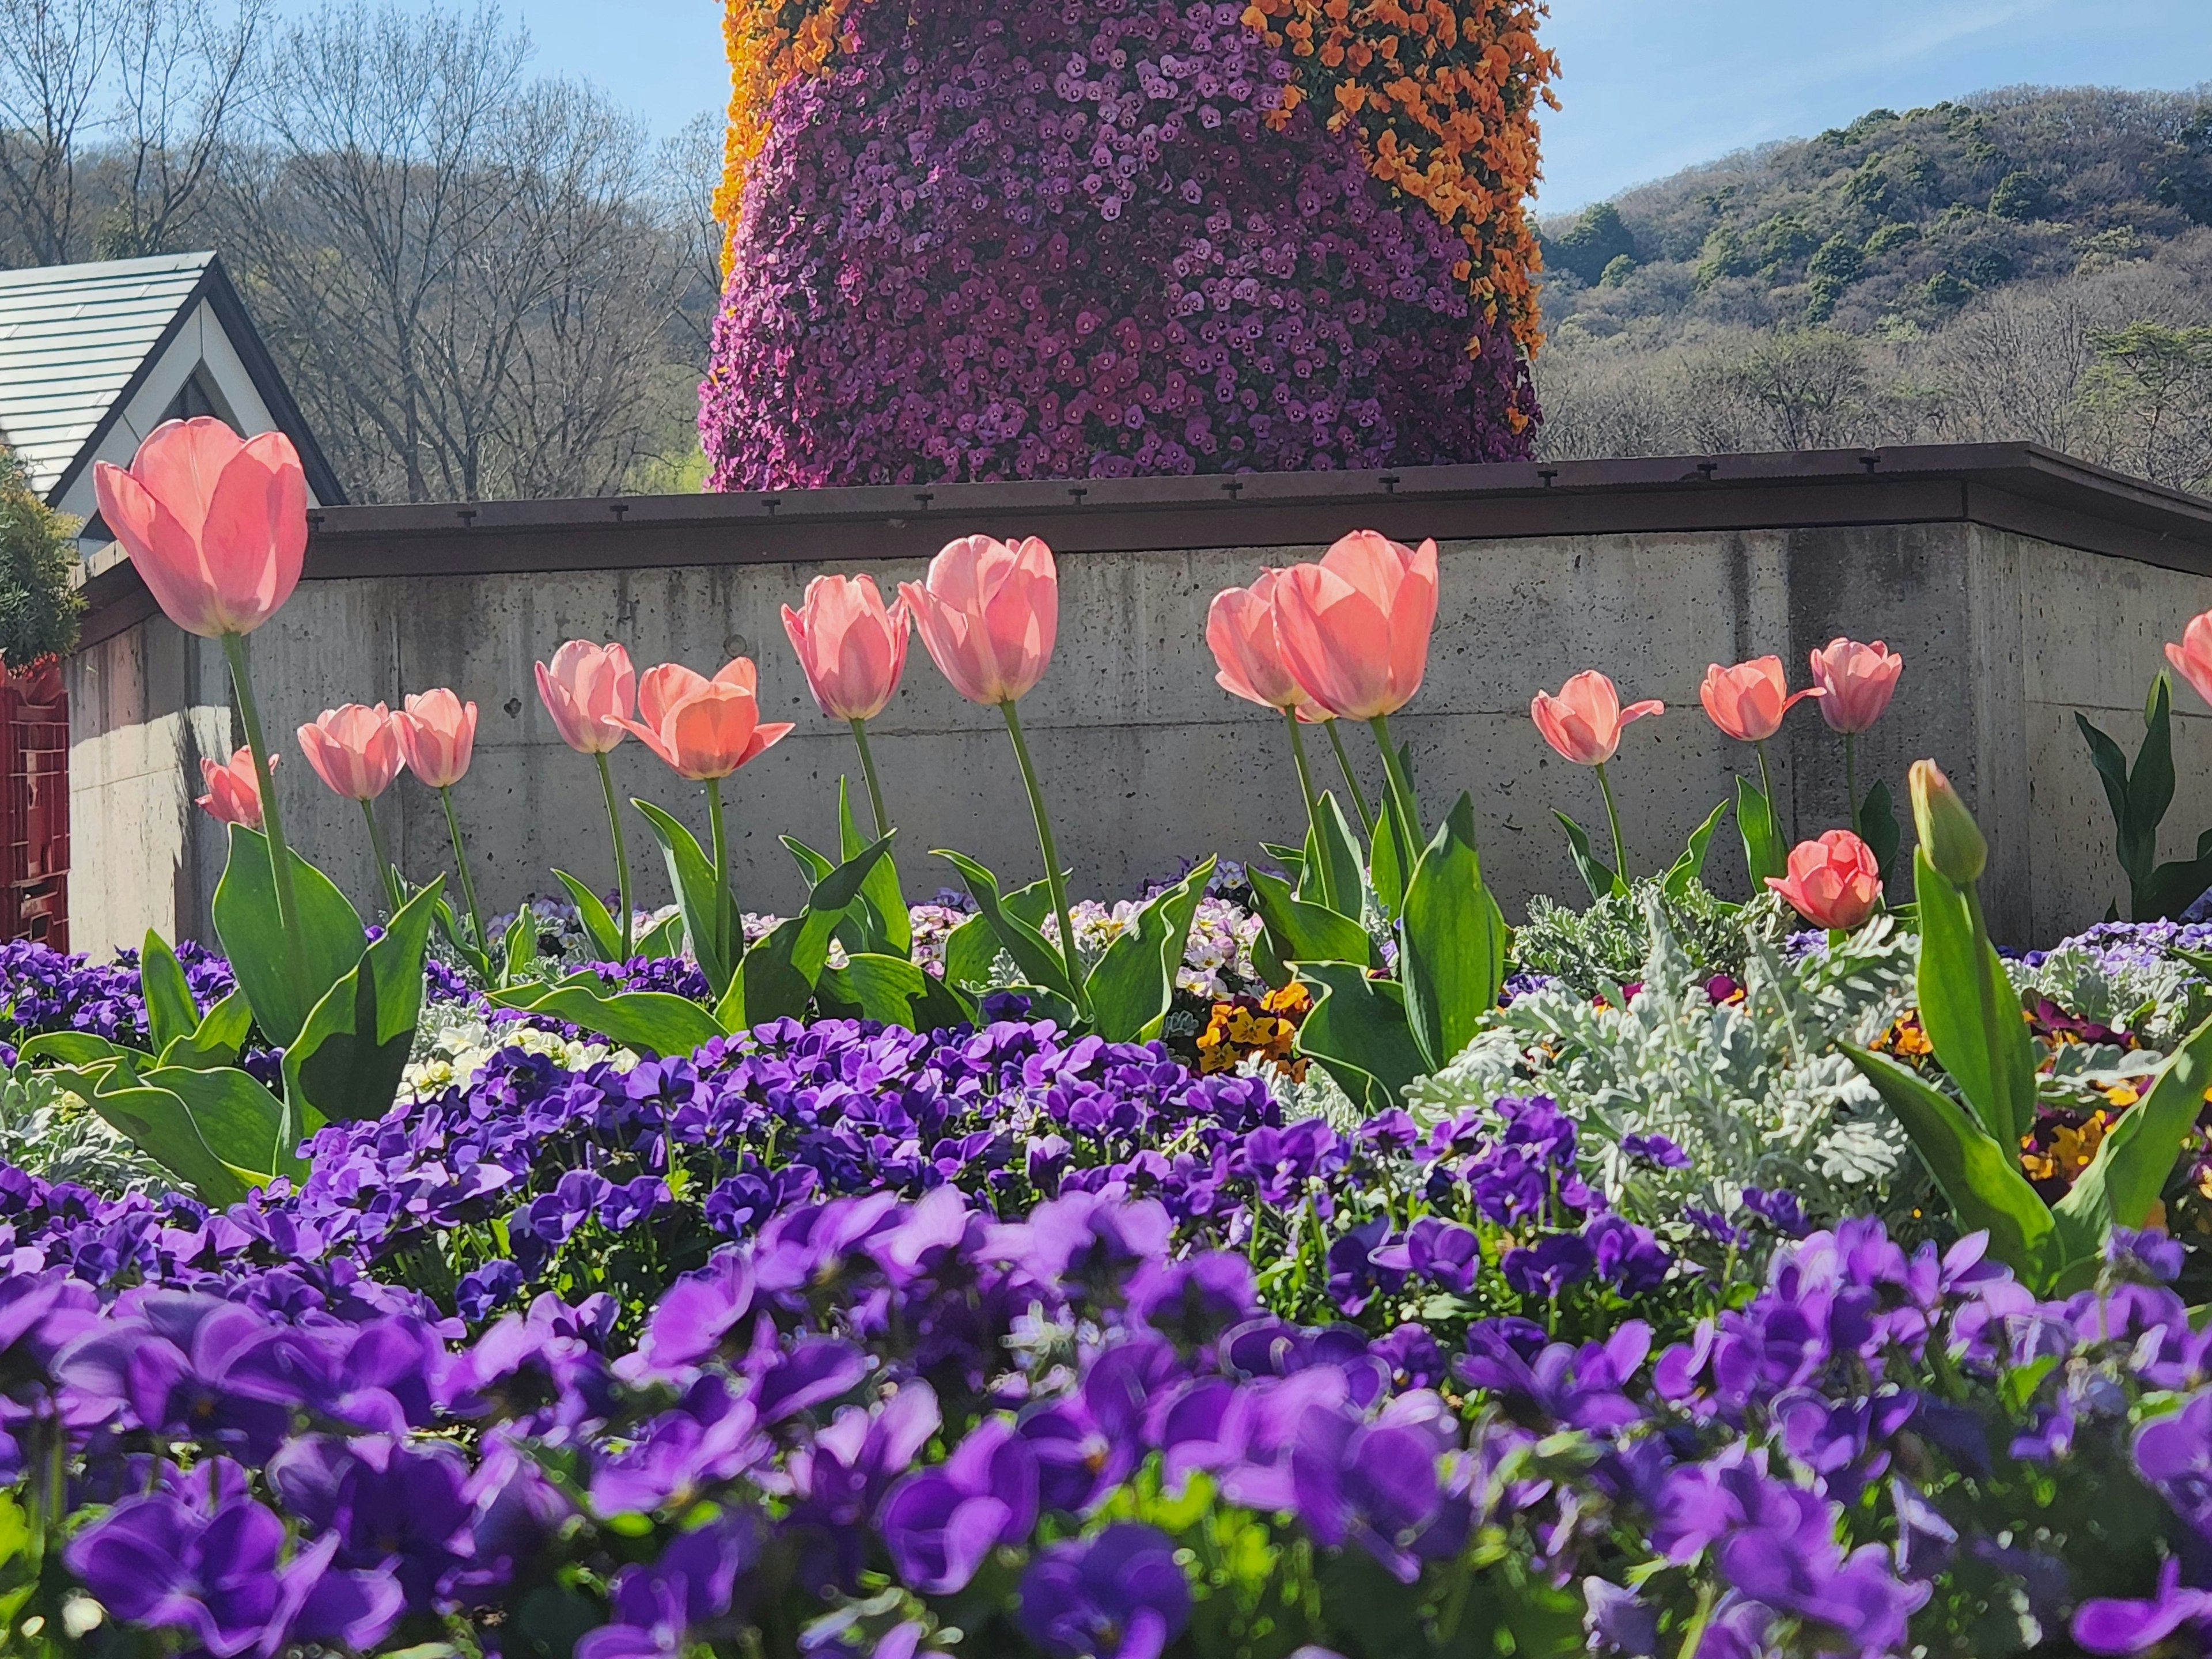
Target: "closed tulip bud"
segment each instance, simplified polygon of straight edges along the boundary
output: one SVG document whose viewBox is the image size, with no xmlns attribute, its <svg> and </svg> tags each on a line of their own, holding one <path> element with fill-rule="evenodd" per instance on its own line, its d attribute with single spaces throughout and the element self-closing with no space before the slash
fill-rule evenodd
<svg viewBox="0 0 2212 1659">
<path fill-rule="evenodd" d="M 124 547 L 159 606 L 179 627 L 202 637 L 243 635 L 258 628 L 287 601 L 300 580 L 307 538 L 306 486 L 302 465 L 289 438 L 276 431 L 243 440 L 220 419 L 200 417 L 164 423 L 147 438 L 127 470 L 96 462 L 94 483 L 101 518 Z"/>
<path fill-rule="evenodd" d="M 1938 766 L 1931 760 L 1916 761 L 1910 769 L 1909 783 L 1913 814 L 1920 845 L 1936 871 L 1961 887 L 1978 880 L 1987 865 L 1987 843 L 1973 818 Z"/>
<path fill-rule="evenodd" d="M 1840 733 L 1858 733 L 1868 730 L 1888 708 L 1904 665 L 1902 658 L 1879 641 L 1868 645 L 1838 636 L 1826 647 L 1809 653 L 1813 681 L 1825 694 L 1820 702 L 1820 714 L 1832 729 Z"/>
<path fill-rule="evenodd" d="M 442 688 L 406 697 L 404 710 L 393 717 L 405 765 L 428 787 L 441 789 L 459 781 L 470 768 L 477 723 L 477 706 L 472 702 L 464 704 L 453 690 Z"/>
<path fill-rule="evenodd" d="M 209 793 L 197 799 L 196 804 L 218 821 L 259 830 L 264 826 L 264 808 L 249 748 L 241 747 L 224 763 L 203 757 L 199 763 Z M 268 758 L 272 775 L 281 757 L 272 754 Z"/>
<path fill-rule="evenodd" d="M 387 789 L 403 761 L 398 730 L 386 705 L 380 703 L 373 708 L 355 704 L 324 712 L 317 721 L 300 726 L 298 735 L 304 755 L 319 776 L 335 793 L 356 801 L 373 800 Z"/>
<path fill-rule="evenodd" d="M 826 574 L 810 582 L 800 610 L 782 607 L 782 622 L 818 708 L 830 718 L 848 720 L 872 719 L 887 706 L 898 687 L 908 649 L 910 618 L 903 604 L 896 602 L 887 608 L 872 577 L 865 574 L 855 578 Z"/>
<path fill-rule="evenodd" d="M 1018 701 L 1037 684 L 1048 666 L 1056 639 L 1058 602 L 1056 566 L 1048 546 L 1034 536 L 1012 544 L 976 534 L 948 544 L 932 562 L 924 583 L 902 583 L 900 592 L 933 661 L 959 695 L 972 702 L 991 708 Z"/>
<path fill-rule="evenodd" d="M 1796 847 L 1789 856 L 1787 878 L 1766 878 L 1767 884 L 1814 926 L 1838 931 L 1855 931 L 1869 918 L 1882 892 L 1878 861 L 1866 843 L 1850 830 L 1835 830 Z"/>
</svg>

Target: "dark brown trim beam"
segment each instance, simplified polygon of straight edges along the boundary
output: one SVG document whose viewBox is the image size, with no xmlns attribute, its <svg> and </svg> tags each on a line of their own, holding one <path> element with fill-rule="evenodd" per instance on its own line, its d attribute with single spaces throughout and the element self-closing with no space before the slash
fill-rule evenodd
<svg viewBox="0 0 2212 1659">
<path fill-rule="evenodd" d="M 2212 572 L 2212 501 L 2108 471 L 2031 445 L 1991 445 L 1401 469 L 1387 471 L 877 487 L 727 495 L 332 507 L 317 511 L 305 575 L 315 580 L 824 561 L 849 565 L 932 555 L 947 541 L 968 533 L 1041 534 L 1061 554 L 1317 544 L 1356 527 L 1374 527 L 1401 538 L 1480 539 L 1618 534 L 1689 533 L 1972 521 L 2094 551 L 2201 574 Z M 143 587 L 125 564 L 88 584 L 85 642 L 107 638 L 150 613 Z"/>
</svg>

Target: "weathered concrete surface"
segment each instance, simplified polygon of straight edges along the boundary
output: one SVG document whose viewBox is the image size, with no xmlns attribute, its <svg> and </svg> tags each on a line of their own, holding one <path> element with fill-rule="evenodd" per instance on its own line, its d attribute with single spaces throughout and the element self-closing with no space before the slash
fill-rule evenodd
<svg viewBox="0 0 2212 1659">
<path fill-rule="evenodd" d="M 1428 682 L 1398 720 L 1432 814 L 1462 787 L 1474 791 L 1488 873 L 1515 915 L 1531 893 L 1579 890 L 1553 806 L 1602 824 L 1594 778 L 1550 753 L 1528 719 L 1529 696 L 1583 667 L 1603 667 L 1629 696 L 1663 697 L 1667 715 L 1631 727 L 1614 773 L 1635 867 L 1662 866 L 1754 756 L 1714 730 L 1696 701 L 1705 665 L 1777 651 L 1802 685 L 1807 651 L 1840 633 L 1887 641 L 1908 664 L 1893 710 L 1862 744 L 1861 782 L 1887 777 L 1902 801 L 1906 763 L 1932 754 L 1980 810 L 1993 845 L 1992 924 L 2008 939 L 2044 940 L 2099 918 L 2118 887 L 2106 809 L 2071 716 L 2081 708 L 2133 748 L 2143 689 L 2187 617 L 2212 605 L 2212 580 L 1961 522 L 1843 528 L 1547 537 L 1447 544 Z M 848 734 L 815 711 L 781 631 L 777 609 L 830 565 L 783 563 L 629 572 L 311 580 L 251 645 L 264 716 L 291 756 L 279 777 L 288 823 L 301 846 L 364 901 L 373 876 L 358 810 L 326 792 L 297 756 L 292 729 L 326 707 L 450 684 L 482 708 L 476 764 L 456 793 L 484 902 L 497 909 L 550 888 L 553 866 L 610 886 L 612 863 L 592 766 L 562 746 L 534 692 L 531 665 L 568 636 L 625 640 L 641 665 L 672 659 L 708 672 L 733 653 L 759 661 L 764 713 L 799 729 L 729 783 L 739 895 L 749 908 L 789 906 L 801 890 L 776 833 L 828 839 L 838 774 L 858 774 Z M 1188 854 L 1253 854 L 1259 841 L 1293 835 L 1300 808 L 1280 723 L 1218 690 L 1201 629 L 1211 595 L 1267 566 L 1318 556 L 1317 545 L 1076 555 L 1063 557 L 1060 637 L 1051 673 L 1022 708 L 1079 895 L 1124 896 Z M 169 765 L 227 745 L 230 726 L 218 653 L 156 617 L 82 655 L 71 666 L 76 836 L 71 932 L 83 949 L 135 943 L 148 926 L 201 933 L 220 840 Z M 910 896 L 954 879 L 927 849 L 957 845 L 1018 881 L 1037 874 L 1037 851 L 999 717 L 953 695 L 916 642 L 899 697 L 872 729 Z M 1803 836 L 1844 822 L 1841 744 L 1804 705 L 1771 747 L 1779 790 Z M 435 799 L 406 778 L 379 807 L 398 858 L 418 878 L 450 864 Z M 2212 726 L 2185 689 L 2171 857 L 2212 815 Z M 702 797 L 632 742 L 613 756 L 618 783 L 703 828 Z M 641 902 L 664 899 L 668 884 L 641 819 L 628 825 Z M 1733 835 L 1715 844 L 1717 884 L 1742 882 Z M 1380 779 L 1371 738 L 1346 732 L 1371 793 Z M 885 591 L 921 563 L 871 564 Z"/>
</svg>

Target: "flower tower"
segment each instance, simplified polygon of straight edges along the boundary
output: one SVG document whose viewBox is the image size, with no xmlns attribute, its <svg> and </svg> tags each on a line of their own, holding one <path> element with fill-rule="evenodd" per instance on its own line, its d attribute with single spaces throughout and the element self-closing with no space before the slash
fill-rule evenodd
<svg viewBox="0 0 2212 1659">
<path fill-rule="evenodd" d="M 1526 360 L 1540 343 L 1525 200 L 1536 174 L 1536 112 L 1556 64 L 1536 40 L 1537 0 L 726 0 L 733 90 L 720 211 L 729 234 L 728 277 L 700 419 L 714 489 L 1362 467 L 1525 458 L 1537 417 Z"/>
</svg>

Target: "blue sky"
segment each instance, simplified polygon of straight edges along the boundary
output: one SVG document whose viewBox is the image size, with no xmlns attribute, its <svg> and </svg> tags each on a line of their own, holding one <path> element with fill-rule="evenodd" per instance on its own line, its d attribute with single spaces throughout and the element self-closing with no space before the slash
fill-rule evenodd
<svg viewBox="0 0 2212 1659">
<path fill-rule="evenodd" d="M 1905 108 L 1980 89 L 2021 82 L 2184 88 L 2212 80 L 2212 0 L 1554 0 L 1545 38 L 1562 58 L 1561 112 L 1545 119 L 1543 211 L 1563 211 L 1732 149 L 1838 125 L 1876 106 Z M 525 0 L 509 7 L 537 40 L 540 68 L 591 78 L 665 133 L 726 96 L 716 0 Z"/>
</svg>

